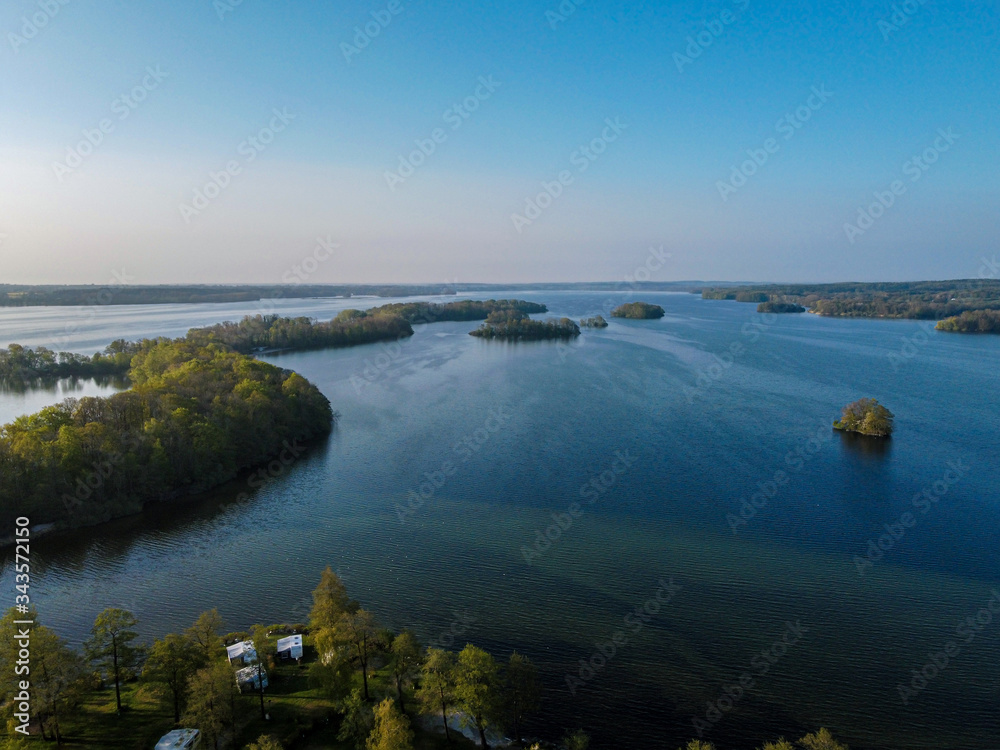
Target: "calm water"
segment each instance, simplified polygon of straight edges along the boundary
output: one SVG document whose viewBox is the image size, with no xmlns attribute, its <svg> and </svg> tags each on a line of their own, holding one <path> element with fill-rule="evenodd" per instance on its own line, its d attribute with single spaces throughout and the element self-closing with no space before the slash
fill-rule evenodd
<svg viewBox="0 0 1000 750">
<path fill-rule="evenodd" d="M 230 627 L 306 618 L 311 590 L 325 564 L 340 571 L 354 596 L 391 626 L 412 625 L 425 640 L 448 644 L 453 622 L 464 621 L 466 639 L 504 655 L 515 647 L 537 662 L 545 678 L 545 714 L 555 730 L 583 726 L 596 737 L 595 747 L 674 748 L 694 734 L 693 723 L 748 671 L 755 682 L 704 736 L 724 748 L 757 748 L 758 741 L 829 726 L 854 748 L 1000 748 L 1000 616 L 957 638 L 956 626 L 985 607 L 999 581 L 1000 480 L 995 470 L 1000 408 L 996 392 L 1000 338 L 929 334 L 915 321 L 827 320 L 806 314 L 762 320 L 748 304 L 703 301 L 693 295 L 643 294 L 669 311 L 661 321 L 617 321 L 566 346 L 549 342 L 512 345 L 469 337 L 470 323 L 424 325 L 405 343 L 269 357 L 315 382 L 343 416 L 331 438 L 242 503 L 234 499 L 246 486 L 237 482 L 179 511 L 159 509 L 88 531 L 84 539 L 42 538 L 32 548 L 40 617 L 72 640 L 81 640 L 98 610 L 113 604 L 136 611 L 149 638 L 188 625 L 202 610 L 218 605 Z M 0 310 L 0 343 L 46 344 L 54 334 L 66 337 L 65 349 L 90 352 L 115 338 L 181 334 L 188 328 L 255 311 L 253 305 L 108 308 L 86 318 L 69 309 Z M 897 415 L 897 432 L 888 445 L 848 439 L 828 429 L 842 405 L 861 396 L 876 396 Z M 608 294 L 517 294 L 547 303 L 553 314 L 579 317 L 607 311 Z M 961 640 L 961 651 L 904 706 L 896 690 L 951 640 Z M 917 522 L 860 575 L 855 559 L 909 509 Z M 583 513 L 529 566 L 522 551 L 576 501 Z M 327 317 L 359 300 L 298 300 L 279 303 L 278 310 Z M 643 623 L 633 615 L 671 576 L 679 591 Z M 597 648 L 625 629 L 629 639 L 602 667 Z M 565 676 L 579 676 L 581 658 L 599 667 L 572 696 Z M 941 497 L 922 514 L 910 501 L 925 488 Z M 755 516 L 737 525 L 740 509 L 763 486 Z M 412 514 L 398 512 L 421 486 L 427 499 Z M 15 395 L 0 393 L 4 416 L 23 408 Z M 609 487 L 581 498 L 581 487 L 602 475 Z M 801 637 L 775 647 L 791 622 L 801 624 Z M 917 341 L 909 359 L 895 358 L 908 338 Z M 612 472 L 618 451 L 629 458 L 622 474 Z M 0 586 L 13 589 L 8 560 Z M 62 398 L 49 392 L 29 404 Z"/>
</svg>

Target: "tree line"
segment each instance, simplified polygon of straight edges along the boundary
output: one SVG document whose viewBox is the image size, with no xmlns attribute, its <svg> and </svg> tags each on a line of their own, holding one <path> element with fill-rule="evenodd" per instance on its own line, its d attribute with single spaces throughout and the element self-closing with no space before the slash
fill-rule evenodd
<svg viewBox="0 0 1000 750">
<path fill-rule="evenodd" d="M 946 281 L 865 283 L 842 283 L 811 285 L 794 284 L 707 288 L 701 291 L 703 299 L 726 300 L 760 303 L 771 302 L 787 302 L 804 306 L 821 315 L 844 317 L 873 317 L 923 319 L 932 320 L 958 316 L 965 312 L 1000 311 L 1000 279 L 967 279 Z M 959 328 L 944 328 L 941 330 L 962 330 Z"/>
<path fill-rule="evenodd" d="M 87 378 L 126 374 L 131 365 L 131 358 L 142 348 L 140 344 L 117 340 L 100 352 L 90 356 L 65 352 L 55 352 L 45 347 L 30 348 L 15 344 L 6 349 L 0 349 L 0 380 L 28 382 L 38 379 L 48 379 L 70 377 L 83 377 Z"/>
<path fill-rule="evenodd" d="M 239 321 L 229 321 L 190 330 L 181 340 L 201 345 L 220 344 L 245 355 L 267 350 L 300 350 L 342 347 L 399 339 L 413 335 L 412 324 L 448 321 L 467 321 L 484 320 L 494 311 L 516 310 L 525 313 L 540 313 L 548 311 L 546 305 L 519 300 L 490 300 L 485 301 L 465 300 L 446 303 L 413 302 L 388 304 L 367 310 L 350 309 L 342 311 L 330 321 L 319 321 L 305 316 L 283 317 L 275 314 L 246 316 Z M 30 348 L 15 344 L 0 350 L 0 379 L 26 383 L 40 378 L 89 377 L 127 374 L 135 355 L 152 345 L 151 340 L 132 342 L 117 340 L 101 351 L 90 356 L 67 352 L 55 352 L 45 347 Z"/>
</svg>

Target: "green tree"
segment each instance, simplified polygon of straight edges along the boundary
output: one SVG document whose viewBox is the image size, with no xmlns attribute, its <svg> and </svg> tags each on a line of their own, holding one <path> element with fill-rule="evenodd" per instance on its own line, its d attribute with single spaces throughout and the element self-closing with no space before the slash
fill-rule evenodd
<svg viewBox="0 0 1000 750">
<path fill-rule="evenodd" d="M 316 631 L 326 628 L 332 628 L 337 624 L 342 614 L 355 612 L 358 608 L 358 603 L 350 599 L 343 583 L 339 577 L 328 565 L 322 573 L 319 584 L 312 594 L 314 603 L 310 615 L 310 628 Z"/>
<path fill-rule="evenodd" d="M 229 664 L 221 661 L 216 661 L 196 672 L 190 679 L 188 685 L 188 704 L 183 720 L 201 731 L 208 742 L 212 742 L 214 748 L 218 749 L 220 739 L 223 733 L 234 721 L 234 700 L 235 682 L 233 672 Z"/>
<path fill-rule="evenodd" d="M 220 634 L 224 627 L 224 622 L 217 609 L 213 608 L 201 614 L 193 624 L 184 633 L 192 643 L 197 646 L 201 654 L 201 666 L 207 665 L 211 661 L 222 656 L 223 644 Z"/>
<path fill-rule="evenodd" d="M 779 738 L 776 742 L 766 742 L 760 750 L 796 750 L 793 744 L 783 738 Z"/>
<path fill-rule="evenodd" d="M 31 750 L 31 745 L 27 737 L 17 732 L 18 724 L 15 719 L 11 718 L 7 720 L 7 738 L 1 746 L 5 750 Z"/>
<path fill-rule="evenodd" d="M 504 702 L 509 724 L 513 730 L 515 742 L 521 743 L 521 732 L 523 717 L 528 713 L 538 708 L 540 695 L 537 680 L 537 668 L 527 657 L 514 651 L 511 655 L 504 677 Z"/>
<path fill-rule="evenodd" d="M 366 741 L 372 730 L 374 722 L 374 716 L 373 712 L 359 690 L 354 689 L 344 702 L 344 711 L 337 739 L 343 742 L 352 743 L 357 750 L 365 749 Z"/>
<path fill-rule="evenodd" d="M 62 741 L 60 719 L 73 709 L 81 696 L 83 665 L 80 656 L 68 647 L 52 630 L 37 624 L 32 628 L 31 647 L 31 683 L 35 699 L 34 710 L 40 723 L 43 737 L 47 731 L 59 745 Z"/>
<path fill-rule="evenodd" d="M 467 713 L 469 723 L 476 729 L 480 736 L 481 750 L 489 750 L 486 731 L 502 723 L 502 699 L 500 673 L 498 665 L 492 655 L 480 648 L 468 643 L 458 655 L 455 683 L 456 704 Z"/>
<path fill-rule="evenodd" d="M 360 609 L 354 612 L 342 612 L 334 627 L 324 629 L 317 634 L 316 641 L 321 654 L 332 654 L 333 660 L 347 660 L 356 665 L 362 674 L 364 700 L 370 700 L 368 682 L 368 670 L 372 656 L 384 647 L 379 638 L 378 625 L 373 615 L 366 610 Z"/>
<path fill-rule="evenodd" d="M 715 746 L 711 743 L 693 739 L 681 750 L 715 750 Z"/>
<path fill-rule="evenodd" d="M 415 635 L 410 630 L 405 630 L 392 640 L 389 665 L 393 675 L 396 687 L 400 710 L 405 714 L 404 690 L 405 684 L 413 679 L 419 672 L 421 664 L 421 649 Z"/>
<path fill-rule="evenodd" d="M 413 732 L 410 727 L 410 722 L 391 698 L 387 698 L 374 708 L 374 725 L 366 744 L 367 750 L 413 750 Z"/>
<path fill-rule="evenodd" d="M 562 743 L 567 750 L 588 750 L 590 743 L 590 736 L 582 729 L 578 729 L 573 732 L 568 734 L 563 738 Z"/>
<path fill-rule="evenodd" d="M 246 750 L 284 750 L 284 747 L 278 739 L 271 735 L 262 735 L 257 741 L 247 746 Z"/>
<path fill-rule="evenodd" d="M 822 728 L 816 732 L 809 734 L 801 738 L 797 743 L 806 750 L 849 750 L 847 745 L 837 742 L 827 728 Z"/>
<path fill-rule="evenodd" d="M 437 648 L 428 648 L 422 671 L 422 678 L 417 693 L 417 697 L 428 711 L 436 711 L 440 710 L 447 741 L 451 741 L 450 731 L 448 725 L 448 712 L 455 702 L 455 682 L 456 664 L 454 654 Z"/>
<path fill-rule="evenodd" d="M 887 437 L 892 434 L 894 415 L 887 408 L 879 404 L 877 400 L 869 398 L 864 398 L 851 403 L 843 408 L 841 420 L 834 422 L 834 427 L 841 430 L 857 432 L 878 437 Z"/>
<path fill-rule="evenodd" d="M 197 671 L 202 653 L 198 645 L 177 634 L 169 634 L 162 639 L 153 642 L 143 668 L 142 677 L 144 681 L 154 684 L 168 697 L 173 708 L 175 723 L 179 723 L 189 679 Z"/>
<path fill-rule="evenodd" d="M 139 636 L 133 628 L 137 625 L 137 620 L 131 612 L 118 608 L 109 608 L 98 614 L 91 631 L 92 635 L 87 641 L 85 646 L 89 661 L 108 672 L 114 681 L 117 712 L 122 710 L 120 687 L 122 681 L 133 675 L 141 662 L 143 651 L 135 642 Z"/>
</svg>

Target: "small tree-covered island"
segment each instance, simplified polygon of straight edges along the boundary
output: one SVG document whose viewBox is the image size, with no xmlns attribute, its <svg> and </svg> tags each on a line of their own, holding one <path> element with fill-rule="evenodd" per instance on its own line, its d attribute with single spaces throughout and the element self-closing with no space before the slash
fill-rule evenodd
<svg viewBox="0 0 1000 750">
<path fill-rule="evenodd" d="M 857 433 L 874 437 L 885 438 L 890 437 L 893 430 L 894 414 L 879 403 L 876 399 L 864 398 L 851 403 L 843 408 L 841 419 L 834 422 L 833 427 L 838 430 Z"/>
<path fill-rule="evenodd" d="M 490 313 L 483 325 L 469 333 L 470 335 L 483 338 L 520 341 L 562 339 L 569 339 L 580 335 L 580 327 L 569 318 L 554 319 L 546 321 L 531 320 L 526 313 L 516 309 L 507 309 Z"/>
<path fill-rule="evenodd" d="M 634 302 L 623 304 L 613 309 L 610 314 L 614 317 L 632 319 L 658 319 L 664 317 L 665 311 L 661 306 L 644 302 Z"/>
<path fill-rule="evenodd" d="M 608 327 L 608 323 L 604 317 L 598 314 L 597 316 L 586 318 L 580 320 L 580 326 L 587 328 L 604 328 Z"/>
</svg>

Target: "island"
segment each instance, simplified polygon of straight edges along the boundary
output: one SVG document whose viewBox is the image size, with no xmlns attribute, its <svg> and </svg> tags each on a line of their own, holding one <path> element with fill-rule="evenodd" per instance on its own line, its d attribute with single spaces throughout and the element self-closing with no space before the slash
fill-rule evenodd
<svg viewBox="0 0 1000 750">
<path fill-rule="evenodd" d="M 806 308 L 798 304 L 794 303 L 774 301 L 769 301 L 758 303 L 757 313 L 776 313 L 780 314 L 795 313 L 802 313 L 806 312 Z"/>
<path fill-rule="evenodd" d="M 658 305 L 642 302 L 624 303 L 613 309 L 610 314 L 614 317 L 632 319 L 658 319 L 664 317 L 665 313 L 664 309 Z"/>
<path fill-rule="evenodd" d="M 841 419 L 833 423 L 834 429 L 882 438 L 889 438 L 893 430 L 894 415 L 876 400 L 871 398 L 864 398 L 851 403 L 843 408 Z"/>
<path fill-rule="evenodd" d="M 602 315 L 598 315 L 593 317 L 581 319 L 579 323 L 581 327 L 590 328 L 604 328 L 608 327 L 608 323 Z"/>
<path fill-rule="evenodd" d="M 940 321 L 935 325 L 936 330 L 951 332 L 976 333 L 1000 333 L 1000 310 L 965 311 L 960 315 L 947 318 Z"/>
<path fill-rule="evenodd" d="M 470 335 L 487 339 L 522 341 L 560 339 L 569 339 L 580 335 L 580 329 L 575 322 L 568 318 L 553 319 L 546 321 L 531 320 L 525 313 L 518 310 L 502 310 L 491 313 L 481 327 L 470 332 Z"/>
</svg>

